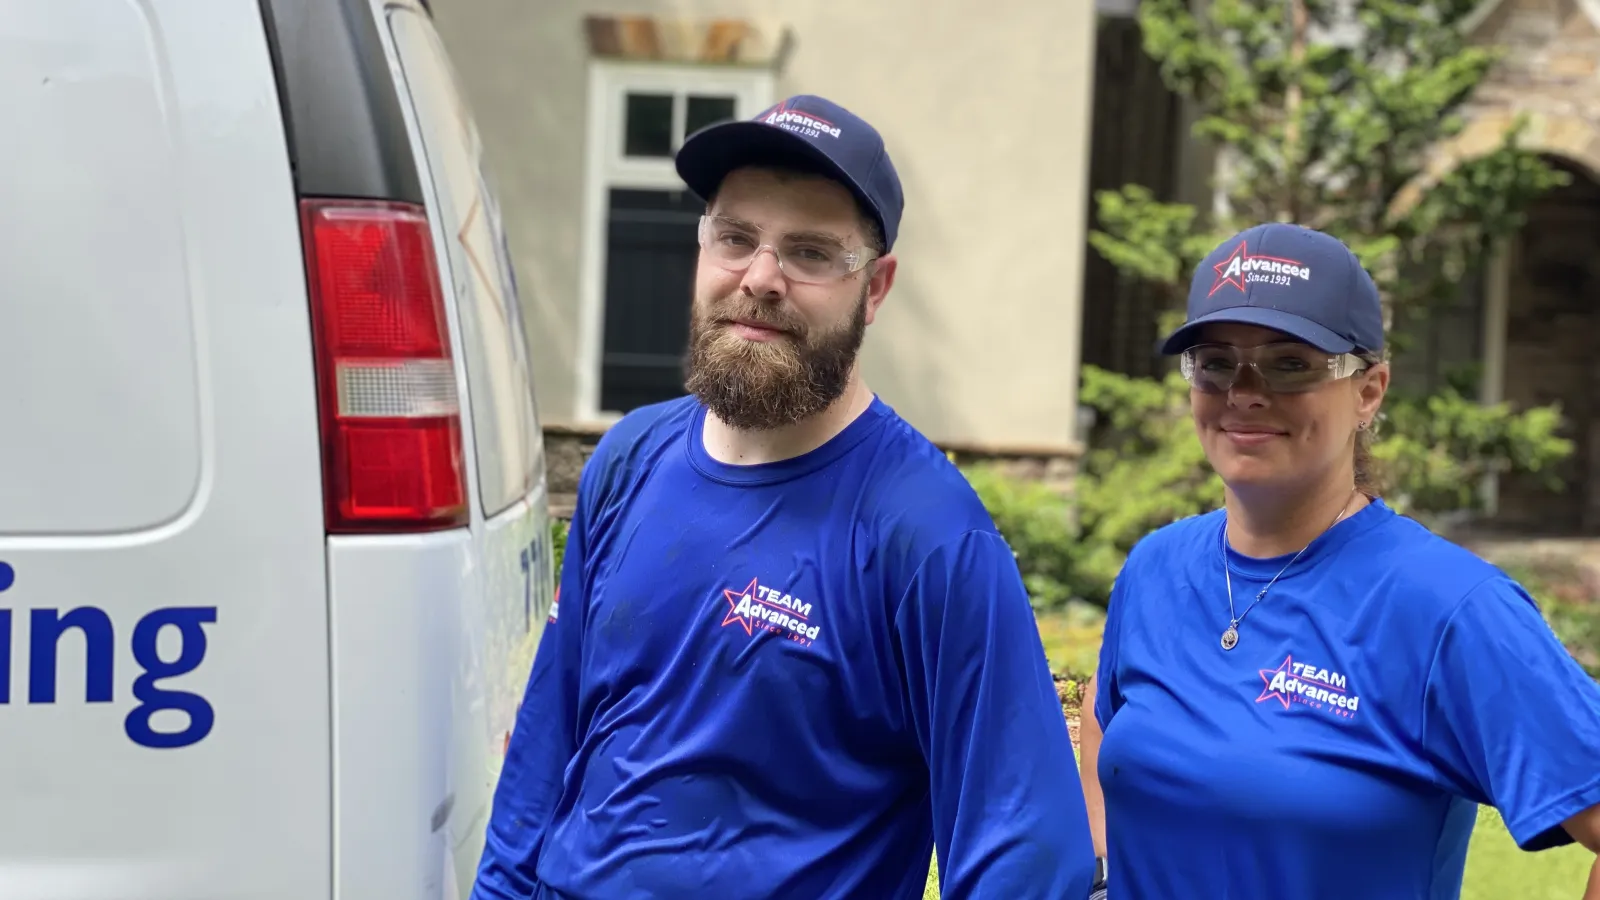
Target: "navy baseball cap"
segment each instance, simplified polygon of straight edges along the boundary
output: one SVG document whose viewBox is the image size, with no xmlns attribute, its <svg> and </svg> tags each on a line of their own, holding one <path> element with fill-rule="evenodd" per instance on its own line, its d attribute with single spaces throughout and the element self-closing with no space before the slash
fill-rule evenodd
<svg viewBox="0 0 1600 900">
<path fill-rule="evenodd" d="M 756 164 L 797 164 L 818 169 L 847 187 L 882 230 L 886 252 L 894 245 L 903 208 L 902 186 L 880 135 L 870 124 L 837 104 L 812 94 L 790 97 L 747 121 L 727 121 L 706 126 L 688 137 L 676 155 L 676 170 L 691 190 L 707 202 L 727 174 L 741 166 Z"/>
<path fill-rule="evenodd" d="M 1381 302 L 1376 285 L 1352 251 L 1335 237 L 1302 226 L 1270 222 L 1249 228 L 1225 240 L 1196 267 L 1188 297 L 1186 323 L 1164 340 L 1160 352 L 1175 356 L 1194 344 L 1199 330 L 1208 323 L 1242 323 L 1276 330 L 1330 353 L 1364 352 L 1381 353 L 1385 342 Z"/>
</svg>

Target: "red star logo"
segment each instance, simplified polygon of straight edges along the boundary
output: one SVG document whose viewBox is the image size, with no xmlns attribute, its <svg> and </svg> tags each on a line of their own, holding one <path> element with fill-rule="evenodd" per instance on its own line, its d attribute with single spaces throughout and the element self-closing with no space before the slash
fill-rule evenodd
<svg viewBox="0 0 1600 900">
<path fill-rule="evenodd" d="M 731 609 L 722 622 L 723 626 L 733 623 L 742 625 L 749 636 L 754 634 L 749 616 L 742 616 L 737 613 L 737 607 L 740 600 L 748 597 L 754 603 L 757 589 L 757 579 L 752 579 L 748 586 L 741 591 L 724 590 L 725 597 Z"/>
<path fill-rule="evenodd" d="M 1292 675 L 1293 670 L 1292 655 L 1285 657 L 1284 662 L 1274 669 L 1263 669 L 1257 670 L 1264 683 L 1264 691 L 1255 699 L 1257 703 L 1270 699 L 1278 699 L 1286 710 L 1290 707 L 1289 694 L 1285 691 L 1271 689 L 1271 684 L 1274 677 L 1279 674 Z"/>
<path fill-rule="evenodd" d="M 1247 290 L 1245 278 L 1245 263 L 1255 260 L 1274 262 L 1297 267 L 1302 266 L 1299 261 L 1261 255 L 1253 255 L 1248 252 L 1247 241 L 1241 241 L 1233 253 L 1213 266 L 1217 277 L 1207 296 L 1214 295 L 1216 291 L 1226 285 L 1232 285 L 1242 292 Z"/>
</svg>

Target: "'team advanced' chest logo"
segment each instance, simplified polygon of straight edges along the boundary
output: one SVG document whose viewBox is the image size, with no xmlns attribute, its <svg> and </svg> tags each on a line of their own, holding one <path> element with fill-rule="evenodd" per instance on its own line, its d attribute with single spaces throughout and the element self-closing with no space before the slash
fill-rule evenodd
<svg viewBox="0 0 1600 900">
<path fill-rule="evenodd" d="M 1309 282 L 1312 274 L 1309 267 L 1298 261 L 1249 253 L 1246 242 L 1242 241 L 1229 257 L 1214 265 L 1216 278 L 1207 296 L 1213 295 L 1222 287 L 1230 285 L 1243 292 L 1247 290 L 1247 285 L 1252 282 L 1279 285 L 1290 285 L 1297 280 Z"/>
<path fill-rule="evenodd" d="M 758 629 L 781 634 L 790 639 L 806 645 L 812 643 L 820 633 L 820 626 L 810 622 L 814 614 L 812 605 L 788 594 L 759 584 L 757 579 L 753 579 L 742 591 L 728 590 L 722 591 L 730 609 L 720 623 L 724 626 L 735 624 L 742 626 L 749 636 Z"/>
<path fill-rule="evenodd" d="M 1286 711 L 1293 704 L 1301 704 L 1312 708 L 1326 711 L 1337 717 L 1349 719 L 1354 718 L 1360 703 L 1360 697 L 1350 689 L 1346 676 L 1336 671 L 1301 662 L 1294 661 L 1291 653 L 1277 668 L 1258 670 L 1265 686 L 1256 703 L 1277 699 Z"/>
</svg>

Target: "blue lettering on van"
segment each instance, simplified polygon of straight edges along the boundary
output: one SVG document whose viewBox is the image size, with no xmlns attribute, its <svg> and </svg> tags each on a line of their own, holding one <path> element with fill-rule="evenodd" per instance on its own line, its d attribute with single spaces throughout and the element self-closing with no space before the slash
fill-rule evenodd
<svg viewBox="0 0 1600 900">
<path fill-rule="evenodd" d="M 62 616 L 54 609 L 36 609 L 31 611 L 29 678 L 29 704 L 56 703 L 57 671 L 57 651 L 61 637 L 69 629 L 78 628 L 84 636 L 86 664 L 86 703 L 111 703 L 113 695 L 112 683 L 114 651 L 114 630 L 109 614 L 95 607 L 79 607 Z"/>
<path fill-rule="evenodd" d="M 216 721 L 211 703 L 198 694 L 158 686 L 158 682 L 191 673 L 204 661 L 208 641 L 203 625 L 217 621 L 217 607 L 165 607 L 147 612 L 134 626 L 130 648 L 135 662 L 144 670 L 132 683 L 132 695 L 139 703 L 125 716 L 124 732 L 135 743 L 149 748 L 170 749 L 194 745 L 210 734 Z M 86 703 L 110 703 L 114 698 L 115 628 L 107 611 L 93 606 L 80 606 L 65 612 L 52 608 L 32 609 L 29 614 L 28 702 L 35 705 L 57 703 L 59 641 L 71 631 L 78 631 L 84 643 Z M 0 609 L 0 706 L 11 703 L 12 609 Z M 188 725 L 178 731 L 159 731 L 152 727 L 151 718 L 166 709 L 185 713 Z M 158 650 L 160 633 L 168 627 L 177 629 L 180 639 L 176 659 L 164 660 Z M 0 592 L 10 588 L 16 579 L 12 567 L 0 561 Z"/>
<path fill-rule="evenodd" d="M 208 641 L 202 624 L 216 622 L 216 607 L 169 607 L 148 612 L 135 626 L 132 643 L 133 656 L 144 671 L 133 683 L 132 694 L 141 703 L 131 711 L 125 721 L 125 731 L 135 743 L 151 748 L 178 748 L 197 743 L 210 733 L 214 724 L 214 711 L 206 699 L 195 693 L 158 688 L 155 683 L 160 679 L 176 677 L 193 672 L 204 660 Z M 155 731 L 149 723 L 154 713 L 169 709 L 183 711 L 188 717 L 188 727 L 178 732 Z M 162 628 L 177 627 L 181 636 L 179 655 L 174 661 L 160 659 L 157 641 Z"/>
<path fill-rule="evenodd" d="M 553 563 L 553 559 L 547 559 L 551 551 L 548 535 L 540 535 L 520 551 L 520 565 L 523 578 L 524 632 L 530 631 L 536 616 L 543 616 L 551 602 L 551 588 L 543 575 L 547 563 Z"/>
<path fill-rule="evenodd" d="M 520 566 L 523 578 L 523 600 L 525 620 L 524 632 L 531 629 L 532 615 L 532 594 L 534 577 L 538 563 L 539 543 L 536 541 L 520 550 Z"/>
</svg>

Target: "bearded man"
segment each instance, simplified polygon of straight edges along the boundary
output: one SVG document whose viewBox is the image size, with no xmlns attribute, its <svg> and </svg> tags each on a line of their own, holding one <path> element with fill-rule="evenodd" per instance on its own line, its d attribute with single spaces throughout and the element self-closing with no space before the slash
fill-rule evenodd
<svg viewBox="0 0 1600 900">
<path fill-rule="evenodd" d="M 708 205 L 700 226 L 685 397 L 632 411 L 608 431 L 582 473 L 556 604 L 541 640 L 497 788 L 474 898 L 919 899 L 936 850 L 944 898 L 1087 898 L 1096 865 L 1068 733 L 1015 559 L 973 490 L 943 454 L 866 387 L 856 356 L 896 277 L 893 249 L 904 199 L 881 136 L 863 120 L 821 97 L 798 96 L 748 120 L 716 124 L 693 134 L 677 154 L 678 173 Z"/>
</svg>

